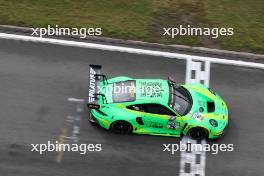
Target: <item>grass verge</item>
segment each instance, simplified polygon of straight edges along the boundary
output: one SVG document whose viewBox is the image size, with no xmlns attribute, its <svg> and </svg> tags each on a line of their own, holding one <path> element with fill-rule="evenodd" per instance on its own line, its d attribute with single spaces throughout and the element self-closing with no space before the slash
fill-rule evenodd
<svg viewBox="0 0 264 176">
<path fill-rule="evenodd" d="M 103 27 L 103 36 L 135 40 L 139 40 L 169 44 L 181 44 L 193 46 L 200 46 L 230 50 L 250 52 L 264 54 L 264 0 L 220 0 L 216 1 L 208 0 L 146 0 L 129 1 L 125 0 L 62 0 L 58 1 L 48 0 L 0 0 L 0 24 L 6 24 L 33 27 L 47 27 L 47 25 L 58 25 L 62 27 Z M 235 34 L 232 36 L 221 36 L 216 39 L 198 36 L 183 36 L 172 39 L 162 37 L 162 27 L 176 27 L 181 24 L 184 25 L 190 24 L 195 27 L 233 27 Z"/>
</svg>

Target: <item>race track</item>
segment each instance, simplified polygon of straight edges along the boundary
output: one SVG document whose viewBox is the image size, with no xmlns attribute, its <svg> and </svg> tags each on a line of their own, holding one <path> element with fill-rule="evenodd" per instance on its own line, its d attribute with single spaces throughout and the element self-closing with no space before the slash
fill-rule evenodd
<svg viewBox="0 0 264 176">
<path fill-rule="evenodd" d="M 84 155 L 74 152 L 64 152 L 57 163 L 58 153 L 54 152 L 49 152 L 42 155 L 31 151 L 30 144 L 45 143 L 49 140 L 54 141 L 59 139 L 64 128 L 69 134 L 72 128 L 67 122 L 67 116 L 76 114 L 76 104 L 67 101 L 68 97 L 85 98 L 87 94 L 88 76 L 88 64 L 103 64 L 103 72 L 110 77 L 123 75 L 138 78 L 166 78 L 171 75 L 178 83 L 183 83 L 185 79 L 185 61 L 181 60 L 105 51 L 27 42 L 0 39 L 0 135 L 0 175 L 9 176 L 42 176 L 59 175 L 68 176 L 72 175 L 79 176 L 87 175 L 114 176 L 124 175 L 129 176 L 144 176 L 179 175 L 180 152 L 173 155 L 163 151 L 162 144 L 179 143 L 180 139 L 165 137 L 130 135 L 118 135 L 90 125 L 87 119 L 87 109 L 82 114 L 81 121 L 76 124 L 80 127 L 79 143 L 101 143 L 103 148 L 102 152 L 91 152 Z M 206 164 L 206 175 L 213 175 L 218 176 L 227 175 L 260 176 L 264 175 L 263 167 L 264 157 L 264 127 L 264 113 L 263 109 L 264 101 L 264 71 L 260 70 L 213 64 L 211 69 L 211 87 L 225 99 L 229 107 L 230 121 L 228 128 L 223 138 L 208 143 L 219 143 L 234 144 L 234 152 L 222 152 L 216 155 L 207 153 Z"/>
</svg>

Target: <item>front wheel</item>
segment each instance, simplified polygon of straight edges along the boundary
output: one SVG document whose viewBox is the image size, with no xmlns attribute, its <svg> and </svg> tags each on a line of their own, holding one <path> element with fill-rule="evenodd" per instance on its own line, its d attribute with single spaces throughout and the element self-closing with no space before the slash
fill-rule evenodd
<svg viewBox="0 0 264 176">
<path fill-rule="evenodd" d="M 129 122 L 123 121 L 116 121 L 112 123 L 111 127 L 111 131 L 115 132 L 116 133 L 123 134 L 127 134 L 131 133 L 133 128 L 132 126 Z"/>
<path fill-rule="evenodd" d="M 206 129 L 199 127 L 194 127 L 196 128 L 191 128 L 188 132 L 188 136 L 194 139 L 199 140 L 206 139 L 208 136 L 208 131 Z"/>
</svg>

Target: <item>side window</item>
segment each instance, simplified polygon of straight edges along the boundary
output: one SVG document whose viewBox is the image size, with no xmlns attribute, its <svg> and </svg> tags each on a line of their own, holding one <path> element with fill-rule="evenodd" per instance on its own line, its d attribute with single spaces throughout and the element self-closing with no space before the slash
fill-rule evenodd
<svg viewBox="0 0 264 176">
<path fill-rule="evenodd" d="M 174 115 L 172 112 L 162 105 L 158 104 L 143 104 L 143 106 L 145 110 L 145 112 L 156 114 L 165 115 Z"/>
<path fill-rule="evenodd" d="M 159 104 L 135 104 L 137 105 L 133 105 L 126 107 L 129 109 L 139 111 L 150 113 L 154 114 L 167 115 L 175 116 L 176 115 L 164 106 Z"/>
<path fill-rule="evenodd" d="M 127 106 L 127 108 L 133 110 L 137 111 L 141 111 L 144 112 L 143 106 L 140 104 L 137 104 L 133 105 Z"/>
</svg>

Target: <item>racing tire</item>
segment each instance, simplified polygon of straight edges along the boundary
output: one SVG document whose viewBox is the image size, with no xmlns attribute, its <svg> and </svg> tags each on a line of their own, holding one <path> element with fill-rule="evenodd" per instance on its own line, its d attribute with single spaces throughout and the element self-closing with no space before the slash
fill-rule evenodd
<svg viewBox="0 0 264 176">
<path fill-rule="evenodd" d="M 129 122 L 125 121 L 116 121 L 112 123 L 110 129 L 112 132 L 120 134 L 128 134 L 132 133 L 133 127 Z"/>
<path fill-rule="evenodd" d="M 190 138 L 191 136 L 191 138 L 196 140 L 200 140 L 208 138 L 208 131 L 206 129 L 199 127 L 193 127 L 195 128 L 191 128 L 188 132 L 189 133 L 187 133 Z"/>
</svg>

